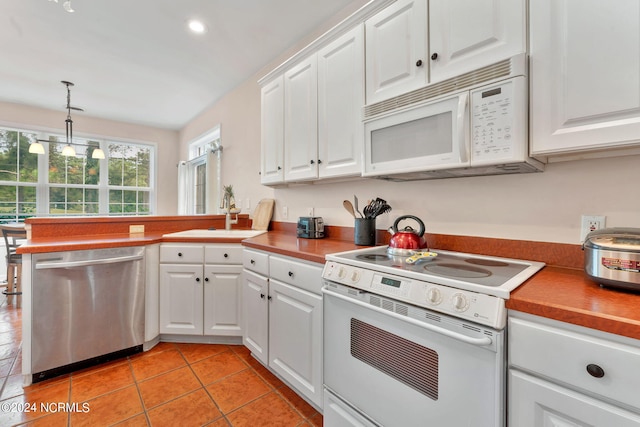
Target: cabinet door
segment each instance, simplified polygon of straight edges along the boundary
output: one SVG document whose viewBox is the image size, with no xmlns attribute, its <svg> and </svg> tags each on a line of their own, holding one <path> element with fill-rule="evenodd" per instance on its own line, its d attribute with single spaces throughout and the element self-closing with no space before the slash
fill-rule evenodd
<svg viewBox="0 0 640 427">
<path fill-rule="evenodd" d="M 284 177 L 285 181 L 291 181 L 312 179 L 318 177 L 317 159 L 317 66 L 315 54 L 286 72 L 284 78 L 285 107 L 284 124 L 285 128 L 284 137 L 285 172 Z"/>
<path fill-rule="evenodd" d="M 203 335 L 203 304 L 202 300 L 203 290 L 203 282 L 202 278 L 203 270 L 202 265 L 192 265 L 184 264 L 180 265 L 166 264 L 160 264 L 160 333 L 184 334 L 189 335 Z"/>
<path fill-rule="evenodd" d="M 281 183 L 284 179 L 284 79 L 283 76 L 280 76 L 261 88 L 261 184 Z"/>
<path fill-rule="evenodd" d="M 564 426 L 581 427 L 630 427 L 640 425 L 640 416 L 584 395 L 529 375 L 516 370 L 509 370 L 509 383 L 508 422 L 509 426 L 530 427 Z"/>
<path fill-rule="evenodd" d="M 365 22 L 366 66 L 366 104 L 372 104 L 423 86 L 428 82 L 427 31 L 427 0 L 398 0 Z"/>
<path fill-rule="evenodd" d="M 530 4 L 530 121 L 532 154 L 553 154 L 627 146 L 638 143 L 640 131 L 640 2 L 633 0 L 618 0 L 604 7 L 600 0 L 535 0 Z"/>
<path fill-rule="evenodd" d="M 204 271 L 204 334 L 220 336 L 242 336 L 242 269 L 242 265 L 224 266 L 212 266 L 206 265 Z"/>
<path fill-rule="evenodd" d="M 269 366 L 297 390 L 318 406 L 322 407 L 322 297 L 271 279 L 269 286 L 270 303 L 269 308 Z"/>
<path fill-rule="evenodd" d="M 247 270 L 243 270 L 243 293 L 242 298 L 244 331 L 243 334 L 243 344 L 250 349 L 252 354 L 265 365 L 268 364 L 268 306 L 267 302 L 268 290 L 268 279 L 264 276 L 256 274 Z"/>
<path fill-rule="evenodd" d="M 429 10 L 430 82 L 435 82 L 486 66 L 520 53 L 526 52 L 526 9 L 524 0 L 429 0 Z"/>
<path fill-rule="evenodd" d="M 361 24 L 318 52 L 318 112 L 321 119 L 318 124 L 318 164 L 319 178 L 361 174 L 361 161 L 363 130 L 361 111 L 364 101 L 364 50 L 363 27 Z"/>
</svg>

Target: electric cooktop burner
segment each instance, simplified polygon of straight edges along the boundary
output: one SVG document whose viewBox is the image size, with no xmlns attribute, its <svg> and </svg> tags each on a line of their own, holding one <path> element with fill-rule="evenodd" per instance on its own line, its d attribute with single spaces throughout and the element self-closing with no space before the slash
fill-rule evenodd
<svg viewBox="0 0 640 427">
<path fill-rule="evenodd" d="M 544 264 L 533 262 L 445 251 L 434 249 L 429 249 L 438 256 L 421 258 L 413 263 L 406 263 L 408 255 L 388 255 L 386 246 L 380 246 L 333 254 L 326 258 L 332 260 L 372 270 L 410 277 L 435 283 L 464 283 L 472 285 L 476 288 L 499 288 L 505 284 L 510 287 L 514 277 L 529 276 L 532 265 L 539 264 L 534 273 Z"/>
</svg>

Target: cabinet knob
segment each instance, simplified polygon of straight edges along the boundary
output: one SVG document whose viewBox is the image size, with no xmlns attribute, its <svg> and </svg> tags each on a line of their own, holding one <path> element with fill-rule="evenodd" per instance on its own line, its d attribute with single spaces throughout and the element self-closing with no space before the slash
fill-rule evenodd
<svg viewBox="0 0 640 427">
<path fill-rule="evenodd" d="M 277 170 L 281 170 L 282 169 L 279 165 L 277 168 Z"/>
<path fill-rule="evenodd" d="M 322 162 L 319 158 L 317 162 L 319 163 L 317 164 L 319 164 L 323 163 Z"/>
<path fill-rule="evenodd" d="M 255 264 L 255 260 L 251 259 L 250 262 L 253 266 Z"/>
<path fill-rule="evenodd" d="M 200 278 L 198 277 L 194 280 L 196 280 L 196 282 L 200 282 Z"/>
<path fill-rule="evenodd" d="M 312 165 L 316 163 L 315 162 L 314 160 L 310 160 L 310 164 Z"/>
<path fill-rule="evenodd" d="M 228 254 L 226 253 L 225 252 L 223 256 L 225 257 L 223 258 L 228 258 Z"/>
<path fill-rule="evenodd" d="M 423 61 L 422 60 L 418 60 L 416 63 L 417 68 L 418 67 L 421 67 L 423 65 Z"/>
<path fill-rule="evenodd" d="M 586 368 L 587 372 L 592 376 L 596 378 L 600 378 L 604 377 L 605 373 L 603 369 L 599 365 L 595 364 L 588 364 Z"/>
<path fill-rule="evenodd" d="M 180 251 L 178 254 L 178 257 L 182 257 L 183 255 Z"/>
<path fill-rule="evenodd" d="M 268 296 L 267 299 L 270 300 L 273 298 L 270 296 Z"/>
<path fill-rule="evenodd" d="M 265 294 L 261 293 L 260 296 L 261 299 L 264 299 L 265 298 Z"/>
<path fill-rule="evenodd" d="M 438 54 L 437 53 L 433 53 L 431 56 L 432 61 L 433 60 L 436 60 L 438 58 Z"/>
<path fill-rule="evenodd" d="M 207 282 L 209 282 L 209 278 L 207 277 L 205 277 L 204 281 Z"/>
<path fill-rule="evenodd" d="M 293 277 L 294 275 L 295 274 L 291 271 L 289 271 L 288 274 L 289 277 Z"/>
</svg>

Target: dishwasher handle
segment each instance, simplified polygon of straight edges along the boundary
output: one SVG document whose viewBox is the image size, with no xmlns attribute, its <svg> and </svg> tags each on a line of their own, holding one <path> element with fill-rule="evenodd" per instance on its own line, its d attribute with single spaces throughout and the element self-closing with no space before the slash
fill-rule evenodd
<svg viewBox="0 0 640 427">
<path fill-rule="evenodd" d="M 321 291 L 325 294 L 374 311 L 414 325 L 433 332 L 441 334 L 459 341 L 478 346 L 484 346 L 492 344 L 492 339 L 486 336 L 481 338 L 477 338 L 469 337 L 465 335 L 416 320 L 409 317 L 402 316 L 393 312 L 379 308 L 361 301 L 339 294 L 324 287 Z"/>
<path fill-rule="evenodd" d="M 37 263 L 36 262 L 35 269 L 39 270 L 44 269 L 54 269 L 69 268 L 90 266 L 119 263 L 141 260 L 143 259 L 143 255 L 134 255 L 132 256 L 113 257 L 111 258 L 96 259 L 77 261 L 69 261 L 61 262 L 57 261 Z"/>
</svg>

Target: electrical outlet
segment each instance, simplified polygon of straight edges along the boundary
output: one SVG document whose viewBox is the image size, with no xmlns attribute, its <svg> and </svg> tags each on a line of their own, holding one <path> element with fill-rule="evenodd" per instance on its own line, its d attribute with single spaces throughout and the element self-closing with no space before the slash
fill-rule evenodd
<svg viewBox="0 0 640 427">
<path fill-rule="evenodd" d="M 306 212 L 308 217 L 313 217 L 314 215 L 314 208 L 312 207 L 308 207 L 307 209 L 306 207 Z"/>
<path fill-rule="evenodd" d="M 581 234 L 580 241 L 583 243 L 588 233 L 605 227 L 605 222 L 606 218 L 605 216 L 585 215 L 581 215 Z"/>
<path fill-rule="evenodd" d="M 129 229 L 130 234 L 140 233 L 144 233 L 145 226 L 143 225 L 131 225 L 130 224 Z"/>
<path fill-rule="evenodd" d="M 288 219 L 288 208 L 287 206 L 283 206 L 282 211 L 283 220 L 284 219 Z"/>
</svg>

